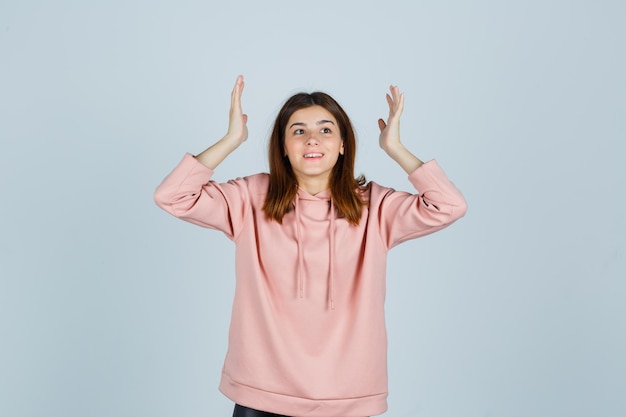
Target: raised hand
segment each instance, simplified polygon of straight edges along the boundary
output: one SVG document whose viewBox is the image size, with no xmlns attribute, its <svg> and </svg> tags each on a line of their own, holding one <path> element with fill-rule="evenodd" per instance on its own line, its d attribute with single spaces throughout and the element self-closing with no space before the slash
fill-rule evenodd
<svg viewBox="0 0 626 417">
<path fill-rule="evenodd" d="M 248 116 L 242 112 L 241 98 L 244 87 L 243 76 L 239 75 L 231 94 L 231 103 L 229 115 L 229 121 L 228 132 L 224 137 L 196 156 L 201 163 L 210 168 L 214 169 L 232 152 L 248 138 L 248 131 L 247 124 Z"/>
<path fill-rule="evenodd" d="M 381 148 L 409 174 L 424 163 L 409 151 L 400 141 L 400 120 L 404 106 L 404 96 L 399 90 L 398 86 L 390 86 L 390 94 L 385 95 L 389 106 L 389 115 L 386 123 L 382 118 L 377 121 L 380 129 L 379 144 Z"/>
<path fill-rule="evenodd" d="M 404 106 L 404 94 L 400 92 L 398 86 L 390 86 L 390 94 L 386 94 L 387 102 L 389 106 L 389 115 L 386 123 L 382 118 L 377 121 L 381 132 L 379 138 L 379 146 L 388 153 L 392 152 L 401 144 L 400 139 L 400 120 Z"/>
<path fill-rule="evenodd" d="M 248 135 L 247 122 L 248 116 L 242 112 L 241 98 L 244 87 L 243 75 L 238 76 L 234 87 L 231 94 L 231 105 L 229 115 L 229 125 L 226 137 L 234 141 L 238 145 L 242 143 L 247 139 Z"/>
</svg>

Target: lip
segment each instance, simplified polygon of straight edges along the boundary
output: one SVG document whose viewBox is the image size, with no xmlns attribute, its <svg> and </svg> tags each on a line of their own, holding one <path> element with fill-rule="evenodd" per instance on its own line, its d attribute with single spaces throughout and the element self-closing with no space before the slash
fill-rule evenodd
<svg viewBox="0 0 626 417">
<path fill-rule="evenodd" d="M 323 153 L 319 152 L 308 152 L 303 155 L 303 158 L 308 160 L 319 159 L 323 157 L 324 155 Z M 307 155 L 311 155 L 312 156 L 307 156 Z"/>
</svg>

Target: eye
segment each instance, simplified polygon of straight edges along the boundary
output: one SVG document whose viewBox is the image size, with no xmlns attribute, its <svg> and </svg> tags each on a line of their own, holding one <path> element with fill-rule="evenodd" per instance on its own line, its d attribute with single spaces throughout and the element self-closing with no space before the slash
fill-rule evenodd
<svg viewBox="0 0 626 417">
<path fill-rule="evenodd" d="M 322 129 L 321 132 L 325 134 L 327 134 L 331 133 L 331 129 L 326 127 Z"/>
<path fill-rule="evenodd" d="M 300 135 L 304 133 L 304 130 L 302 129 L 296 129 L 294 132 L 295 135 Z"/>
</svg>

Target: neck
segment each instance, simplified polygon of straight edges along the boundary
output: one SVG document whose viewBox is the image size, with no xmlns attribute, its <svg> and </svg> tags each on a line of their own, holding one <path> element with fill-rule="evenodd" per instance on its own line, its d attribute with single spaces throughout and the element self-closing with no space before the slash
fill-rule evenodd
<svg viewBox="0 0 626 417">
<path fill-rule="evenodd" d="M 328 179 L 306 178 L 308 179 L 298 179 L 298 186 L 309 194 L 314 195 L 326 190 L 329 188 L 329 184 Z"/>
</svg>

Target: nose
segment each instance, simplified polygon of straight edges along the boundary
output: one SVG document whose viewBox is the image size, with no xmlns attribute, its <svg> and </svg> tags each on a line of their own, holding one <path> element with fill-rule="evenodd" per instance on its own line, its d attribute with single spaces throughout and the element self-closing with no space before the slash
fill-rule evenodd
<svg viewBox="0 0 626 417">
<path fill-rule="evenodd" d="M 316 133 L 311 133 L 308 137 L 306 143 L 309 146 L 315 146 L 319 144 L 319 142 L 315 134 Z"/>
</svg>

